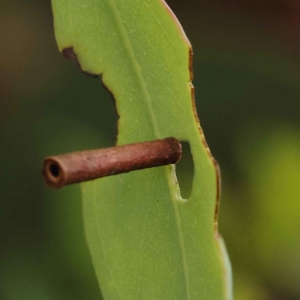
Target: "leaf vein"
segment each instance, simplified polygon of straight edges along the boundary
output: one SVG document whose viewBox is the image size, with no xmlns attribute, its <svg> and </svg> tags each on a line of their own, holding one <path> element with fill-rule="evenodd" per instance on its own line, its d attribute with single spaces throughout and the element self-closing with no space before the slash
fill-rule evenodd
<svg viewBox="0 0 300 300">
<path fill-rule="evenodd" d="M 131 43 L 123 23 L 117 7 L 115 0 L 107 0 L 110 7 L 115 20 L 121 37 L 128 54 L 134 70 L 136 74 L 146 101 L 144 101 L 149 111 L 150 118 L 154 129 L 154 133 L 157 138 L 162 138 L 159 128 L 158 124 L 152 104 L 152 99 L 150 95 L 139 64 L 136 57 Z M 175 193 L 172 193 L 172 188 L 174 188 L 174 184 L 170 170 L 168 167 L 164 167 L 170 191 L 171 199 L 174 212 L 176 225 L 178 234 L 179 246 L 181 251 L 183 270 L 185 281 L 185 287 L 187 296 L 187 300 L 191 298 L 189 283 L 188 267 L 187 264 L 186 252 L 182 230 L 181 219 L 177 205 L 179 199 L 176 197 Z"/>
</svg>

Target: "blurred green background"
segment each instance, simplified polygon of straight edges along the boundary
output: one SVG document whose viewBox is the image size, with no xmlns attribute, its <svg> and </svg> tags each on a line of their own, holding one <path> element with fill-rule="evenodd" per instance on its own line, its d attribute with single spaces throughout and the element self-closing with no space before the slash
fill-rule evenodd
<svg viewBox="0 0 300 300">
<path fill-rule="evenodd" d="M 193 45 L 196 97 L 199 117 L 211 149 L 221 166 L 223 183 L 220 222 L 220 230 L 225 239 L 233 267 L 235 300 L 300 299 L 300 117 L 300 56 L 300 2 L 296 0 L 189 0 L 183 1 L 169 0 L 169 4 L 178 17 Z M 0 184 L 0 300 L 97 299 L 101 297 L 85 241 L 81 214 L 80 191 L 78 186 L 67 187 L 57 191 L 50 190 L 43 182 L 40 173 L 43 157 L 47 155 L 113 145 L 115 141 L 117 116 L 112 101 L 98 79 L 92 79 L 80 73 L 75 64 L 63 59 L 57 49 L 54 37 L 50 0 L 2 0 L 0 6 L 0 104 L 1 177 Z"/>
</svg>

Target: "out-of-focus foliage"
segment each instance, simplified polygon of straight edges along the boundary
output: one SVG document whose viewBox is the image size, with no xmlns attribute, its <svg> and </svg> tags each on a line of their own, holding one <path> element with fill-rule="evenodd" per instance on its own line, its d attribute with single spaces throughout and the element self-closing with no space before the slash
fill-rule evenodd
<svg viewBox="0 0 300 300">
<path fill-rule="evenodd" d="M 225 238 L 233 266 L 236 300 L 260 299 L 298 300 L 300 295 L 297 279 L 300 273 L 298 245 L 300 239 L 297 233 L 300 193 L 297 184 L 299 159 L 297 152 L 299 142 L 300 110 L 299 7 L 297 0 L 236 1 L 232 0 L 204 1 L 173 1 L 167 1 L 183 25 L 194 47 L 195 59 L 195 84 L 199 116 L 209 144 L 222 169 L 223 191 L 221 210 L 220 230 Z M 117 119 L 112 102 L 98 81 L 82 75 L 73 64 L 63 60 L 57 51 L 53 30 L 50 0 L 18 0 L 0 2 L 0 91 L 1 103 L 0 114 L 1 130 L 0 233 L 1 237 L 0 298 L 6 300 L 33 299 L 99 299 L 98 286 L 84 239 L 78 186 L 52 191 L 45 187 L 39 173 L 43 156 L 50 154 L 113 145 Z M 89 106 L 82 100 L 89 97 Z"/>
<path fill-rule="evenodd" d="M 300 245 L 299 233 L 300 189 L 299 181 L 300 175 L 300 137 L 299 130 L 288 125 L 273 123 L 258 123 L 243 133 L 237 141 L 238 158 L 241 174 L 239 188 L 229 184 L 225 189 L 222 219 L 223 229 L 231 249 L 231 254 L 236 266 L 236 278 L 242 277 L 241 283 L 246 288 L 253 285 L 251 281 L 256 281 L 257 285 L 262 277 L 268 286 L 272 287 L 282 293 L 297 298 L 300 292 L 298 278 L 300 263 L 299 249 Z M 246 272 L 240 266 L 246 261 L 250 268 Z M 242 297 L 243 289 L 237 289 L 238 294 Z M 243 227 L 238 226 L 244 220 L 248 220 Z M 258 289 L 267 295 L 266 286 L 264 292 L 258 285 Z M 236 222 L 229 222 L 229 218 L 235 218 Z M 246 276 L 250 277 L 247 281 L 242 279 Z M 237 283 L 241 282 L 237 278 Z"/>
</svg>

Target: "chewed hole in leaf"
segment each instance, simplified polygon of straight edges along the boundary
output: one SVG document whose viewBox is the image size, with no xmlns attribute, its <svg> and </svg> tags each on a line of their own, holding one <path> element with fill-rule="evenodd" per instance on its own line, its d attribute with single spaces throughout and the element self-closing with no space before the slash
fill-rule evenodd
<svg viewBox="0 0 300 300">
<path fill-rule="evenodd" d="M 176 171 L 177 179 L 179 184 L 181 195 L 182 198 L 187 199 L 190 197 L 192 189 L 194 174 L 194 163 L 192 155 L 190 146 L 188 142 L 183 141 L 182 143 L 181 141 L 182 149 L 182 157 L 180 161 L 176 164 Z"/>
</svg>

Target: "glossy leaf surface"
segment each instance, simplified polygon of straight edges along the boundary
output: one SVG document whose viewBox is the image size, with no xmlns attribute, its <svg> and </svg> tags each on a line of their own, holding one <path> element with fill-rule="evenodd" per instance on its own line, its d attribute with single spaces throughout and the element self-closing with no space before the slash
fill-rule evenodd
<svg viewBox="0 0 300 300">
<path fill-rule="evenodd" d="M 101 179 L 83 184 L 83 198 L 84 218 L 88 243 L 103 295 L 106 300 L 122 299 L 189 300 L 209 299 L 231 299 L 230 272 L 226 252 L 217 232 L 216 213 L 219 185 L 219 176 L 217 167 L 206 145 L 198 120 L 193 101 L 193 93 L 190 70 L 191 60 L 191 47 L 177 20 L 163 1 L 159 0 L 144 1 L 138 0 L 52 0 L 54 15 L 56 37 L 60 51 L 69 57 L 75 54 L 83 71 L 91 74 L 102 75 L 103 82 L 114 96 L 118 113 L 120 117 L 118 124 L 118 145 L 146 141 L 172 136 L 182 141 L 187 141 L 190 145 L 194 163 L 193 188 L 189 199 L 182 199 L 176 177 L 174 166 L 159 167 Z M 87 106 L 89 99 L 84 99 Z"/>
</svg>

